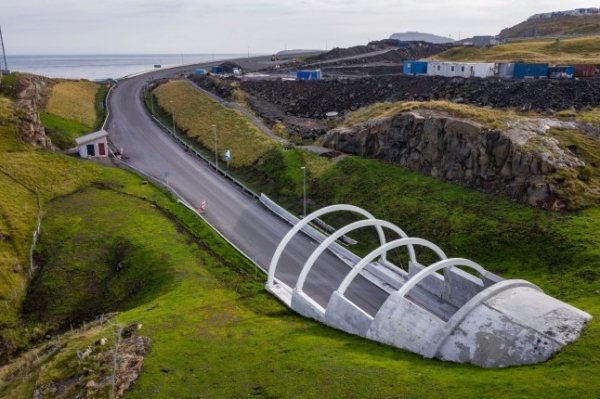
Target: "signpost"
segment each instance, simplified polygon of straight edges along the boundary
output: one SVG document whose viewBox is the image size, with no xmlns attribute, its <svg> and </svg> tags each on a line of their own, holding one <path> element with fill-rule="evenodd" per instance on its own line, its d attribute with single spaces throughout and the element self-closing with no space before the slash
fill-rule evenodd
<svg viewBox="0 0 600 399">
<path fill-rule="evenodd" d="M 224 155 L 225 160 L 227 164 L 227 169 L 229 169 L 229 162 L 231 158 L 230 150 L 225 150 Z"/>
</svg>

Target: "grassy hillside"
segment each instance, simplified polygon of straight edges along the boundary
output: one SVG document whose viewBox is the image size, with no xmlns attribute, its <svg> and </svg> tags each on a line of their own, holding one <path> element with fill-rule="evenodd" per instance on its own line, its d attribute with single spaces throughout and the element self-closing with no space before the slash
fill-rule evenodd
<svg viewBox="0 0 600 399">
<path fill-rule="evenodd" d="M 33 231 L 37 222 L 38 208 L 38 198 L 43 211 L 44 204 L 51 198 L 72 192 L 89 183 L 97 172 L 97 168 L 93 165 L 79 162 L 73 159 L 46 152 L 37 151 L 22 143 L 15 131 L 17 116 L 9 100 L 0 97 L 0 191 L 0 233 L 5 238 L 0 241 L 0 306 L 0 323 L 12 320 L 24 294 L 25 281 L 29 267 L 29 248 Z"/>
<path fill-rule="evenodd" d="M 542 365 L 492 370 L 425 359 L 419 356 L 337 331 L 293 313 L 264 291 L 264 276 L 218 237 L 201 220 L 156 187 L 118 169 L 99 169 L 77 159 L 68 164 L 78 176 L 78 190 L 51 191 L 43 184 L 44 222 L 38 257 L 43 267 L 29 290 L 28 318 L 39 321 L 20 330 L 43 338 L 40 319 L 67 325 L 70 320 L 115 310 L 121 311 L 109 324 L 71 332 L 46 342 L 0 370 L 0 398 L 32 398 L 36 386 L 54 397 L 74 397 L 85 388 L 90 397 L 109 397 L 109 388 L 93 388 L 110 376 L 111 366 L 100 353 L 115 344 L 117 324 L 143 323 L 140 332 L 153 342 L 139 379 L 125 398 L 232 398 L 242 397 L 275 398 L 321 397 L 326 398 L 523 398 L 528 397 L 577 398 L 600 392 L 600 291 L 600 207 L 574 213 L 547 213 L 429 178 L 397 167 L 350 156 L 339 163 L 298 150 L 285 150 L 267 144 L 268 150 L 232 171 L 296 211 L 302 209 L 302 166 L 307 165 L 309 211 L 330 203 L 353 203 L 401 226 L 408 234 L 431 239 L 450 254 L 469 257 L 502 276 L 528 279 L 555 296 L 591 313 L 595 317 L 579 340 Z M 212 119 L 226 124 L 228 110 L 214 103 Z M 23 162 L 19 178 L 33 183 L 36 174 Z M 358 252 L 369 251 L 369 234 L 360 234 Z M 0 137 L 2 147 L 20 144 L 8 135 Z M 161 104 L 170 104 L 171 93 L 157 91 Z M 90 347 L 92 352 L 88 359 L 79 360 L 76 352 Z M 109 338 L 105 349 L 92 344 L 100 336 Z M 175 115 L 184 114 L 184 104 L 174 102 Z M 69 168 L 55 167 L 65 175 Z"/>
<path fill-rule="evenodd" d="M 530 40 L 499 45 L 489 48 L 468 47 L 458 46 L 431 58 L 436 60 L 451 61 L 480 62 L 547 62 L 551 64 L 558 64 L 585 63 L 600 64 L 600 36 L 588 36 L 582 37 L 563 39 L 558 40 L 554 39 Z"/>
<path fill-rule="evenodd" d="M 264 291 L 264 278 L 198 219 L 159 190 L 115 169 L 102 173 L 102 184 L 57 200 L 48 206 L 41 251 L 55 259 L 77 258 L 61 267 L 69 277 L 56 286 L 48 311 L 61 308 L 74 294 L 63 287 L 88 282 L 91 302 L 95 296 L 92 274 L 111 264 L 112 256 L 98 256 L 101 252 L 112 253 L 116 237 L 137 244 L 126 259 L 125 269 L 111 272 L 109 287 L 114 294 L 144 278 L 168 276 L 173 280 L 147 284 L 152 295 L 138 297 L 140 307 L 133 301 L 112 322 L 116 324 L 143 323 L 139 333 L 150 337 L 153 346 L 144 363 L 144 371 L 126 398 L 202 397 L 207 398 L 251 397 L 266 398 L 325 397 L 330 398 L 364 398 L 531 397 L 560 398 L 581 397 L 600 388 L 595 375 L 599 372 L 600 334 L 597 286 L 571 275 L 576 265 L 558 263 L 549 269 L 548 260 L 562 252 L 563 260 L 571 261 L 571 246 L 582 240 L 582 249 L 599 247 L 592 233 L 600 215 L 597 211 L 585 213 L 562 224 L 562 218 L 514 205 L 507 201 L 490 201 L 490 197 L 367 160 L 350 159 L 341 163 L 331 163 L 319 181 L 317 192 L 327 190 L 343 201 L 353 197 L 356 204 L 374 208 L 373 185 L 388 182 L 380 191 L 385 207 L 377 210 L 392 215 L 408 210 L 407 220 L 419 217 L 406 227 L 412 233 L 421 226 L 424 237 L 431 237 L 437 228 L 448 239 L 443 248 L 458 252 L 474 243 L 473 253 L 487 252 L 486 267 L 530 279 L 552 293 L 592 313 L 596 317 L 581 339 L 542 365 L 493 370 L 424 359 L 419 356 L 337 331 L 293 313 Z M 35 382 L 39 388 L 56 381 L 78 381 L 70 386 L 71 395 L 95 379 L 98 362 L 94 361 L 102 349 L 90 344 L 101 336 L 109 338 L 108 346 L 113 346 L 116 327 L 107 326 L 65 336 L 58 354 L 23 368 L 0 391 L 0 396 L 10 398 L 31 397 Z M 296 151 L 284 152 L 290 176 L 293 165 L 309 155 Z M 93 348 L 91 361 L 79 361 L 74 353 L 87 347 Z M 517 248 L 500 247 L 496 234 L 511 242 L 528 241 Z M 579 237 L 566 242 L 551 237 L 550 230 L 566 237 L 577 230 Z M 596 280 L 593 269 L 595 264 L 588 264 L 584 276 Z M 588 262 L 599 254 L 584 250 Z M 532 258 L 523 265 L 526 255 L 515 256 L 523 250 Z M 100 224 L 80 222 L 93 216 Z M 461 230 L 466 226 L 475 237 L 470 238 Z M 40 277 L 39 284 L 51 284 L 51 279 Z M 276 166 L 271 158 L 264 167 Z M 0 376 L 9 374 L 9 369 L 0 370 Z M 401 188 L 405 195 L 389 190 Z M 537 257 L 549 249 L 547 258 Z M 447 248 L 448 241 L 460 248 Z M 291 177 L 294 186 L 302 181 Z M 567 231 L 554 230 L 559 225 Z M 587 261 L 579 257 L 572 262 Z"/>
<path fill-rule="evenodd" d="M 174 110 L 176 125 L 191 138 L 214 153 L 215 145 L 215 130 L 219 156 L 222 160 L 224 150 L 229 149 L 232 155 L 230 164 L 234 167 L 252 164 L 264 154 L 274 147 L 275 143 L 269 139 L 242 114 L 238 111 L 224 107 L 207 96 L 198 96 L 197 91 L 183 81 L 175 81 L 156 88 L 155 93 L 159 106 L 170 115 Z M 165 125 L 172 126 L 169 120 Z M 214 131 L 212 125 L 216 126 Z"/>
<path fill-rule="evenodd" d="M 565 16 L 553 18 L 547 18 L 521 22 L 513 27 L 502 30 L 499 35 L 502 38 L 536 37 L 541 36 L 560 35 L 581 34 L 600 33 L 600 15 L 589 15 L 587 16 Z"/>
<path fill-rule="evenodd" d="M 67 149 L 75 146 L 75 138 L 99 129 L 105 114 L 104 107 L 99 104 L 103 102 L 108 87 L 83 80 L 75 81 L 66 81 L 62 80 L 52 86 L 52 90 L 44 110 L 40 115 L 41 121 L 53 143 L 61 149 Z"/>
</svg>

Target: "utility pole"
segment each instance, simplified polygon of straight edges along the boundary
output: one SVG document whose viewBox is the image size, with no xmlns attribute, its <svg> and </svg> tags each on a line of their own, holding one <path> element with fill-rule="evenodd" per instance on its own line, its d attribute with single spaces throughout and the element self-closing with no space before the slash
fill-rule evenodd
<svg viewBox="0 0 600 399">
<path fill-rule="evenodd" d="M 4 61 L 3 68 L 1 64 L 0 66 L 0 77 L 1 77 L 3 73 L 8 73 L 8 68 L 3 39 L 2 32 L 0 26 L 0 45 L 2 53 L 3 59 L 3 63 Z"/>
</svg>

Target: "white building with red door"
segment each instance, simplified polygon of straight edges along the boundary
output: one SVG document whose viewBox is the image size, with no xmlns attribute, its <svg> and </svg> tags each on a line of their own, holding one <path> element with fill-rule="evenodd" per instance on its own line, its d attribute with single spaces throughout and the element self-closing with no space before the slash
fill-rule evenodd
<svg viewBox="0 0 600 399">
<path fill-rule="evenodd" d="M 78 147 L 79 154 L 82 158 L 97 157 L 108 157 L 108 147 L 107 138 L 108 134 L 105 130 L 101 130 L 75 139 Z"/>
</svg>

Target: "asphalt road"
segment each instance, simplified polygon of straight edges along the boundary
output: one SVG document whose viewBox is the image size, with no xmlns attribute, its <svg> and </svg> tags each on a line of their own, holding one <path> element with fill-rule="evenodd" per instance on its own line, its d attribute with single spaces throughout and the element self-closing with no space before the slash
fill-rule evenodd
<svg viewBox="0 0 600 399">
<path fill-rule="evenodd" d="M 199 206 L 203 199 L 207 203 L 206 217 L 213 226 L 250 257 L 254 257 L 264 270 L 268 269 L 271 258 L 281 240 L 291 227 L 263 207 L 255 200 L 243 194 L 194 157 L 187 153 L 156 125 L 148 115 L 140 99 L 140 94 L 150 75 L 155 79 L 163 77 L 177 77 L 184 73 L 191 73 L 195 68 L 209 66 L 205 64 L 163 70 L 159 70 L 122 81 L 109 97 L 111 116 L 105 128 L 115 147 L 123 148 L 127 163 L 164 182 L 168 174 L 168 184 L 195 206 Z M 322 255 L 309 274 L 304 291 L 325 308 L 331 294 L 339 285 L 348 272 L 348 266 L 327 251 Z M 300 233 L 289 243 L 277 269 L 276 278 L 293 287 L 303 264 L 318 245 Z M 388 296 L 386 292 L 359 275 L 346 292 L 346 296 L 373 316 Z M 267 57 L 244 60 L 245 68 L 257 67 L 267 61 Z"/>
</svg>

